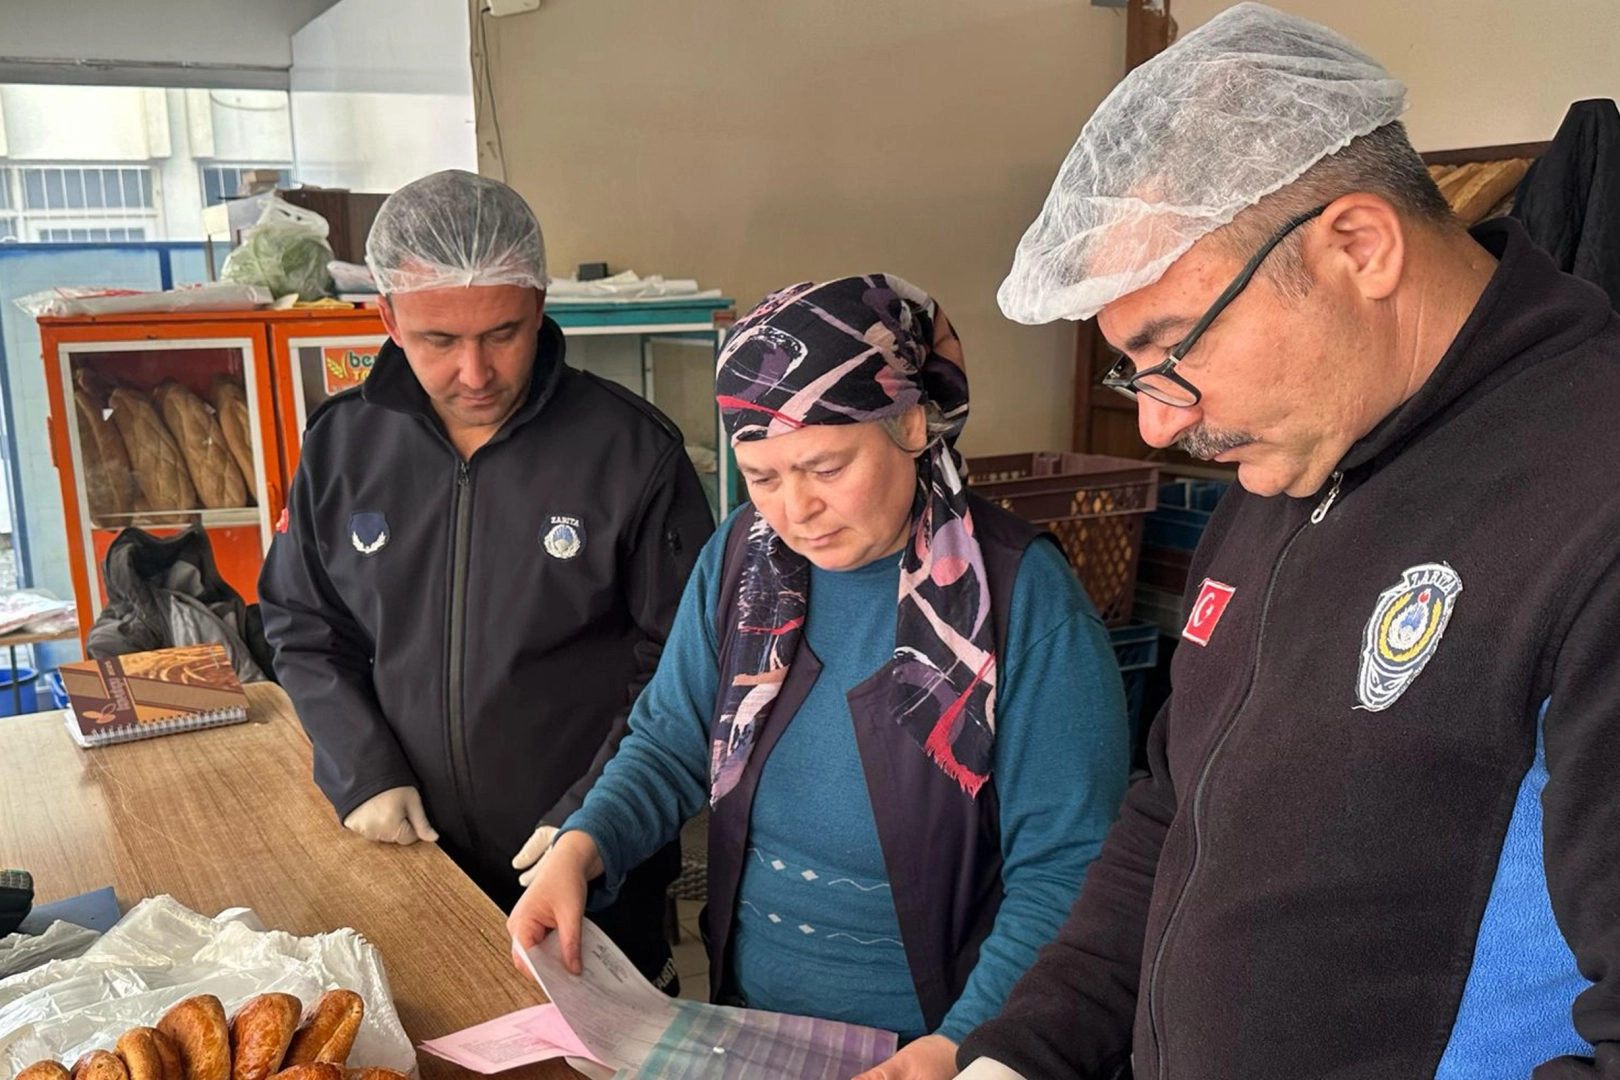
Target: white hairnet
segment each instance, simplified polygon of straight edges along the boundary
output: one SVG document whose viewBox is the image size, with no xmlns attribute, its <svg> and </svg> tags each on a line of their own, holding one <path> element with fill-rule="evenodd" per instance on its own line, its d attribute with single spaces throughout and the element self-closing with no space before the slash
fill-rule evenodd
<svg viewBox="0 0 1620 1080">
<path fill-rule="evenodd" d="M 543 235 L 536 218 L 521 196 L 503 183 L 460 170 L 444 170 L 411 182 L 390 195 L 380 208 L 367 239 L 365 258 L 380 291 L 385 294 L 460 286 L 518 285 L 544 289 L 548 282 Z"/>
<path fill-rule="evenodd" d="M 1195 242 L 1265 196 L 1296 180 L 1314 163 L 1400 116 L 1405 106 L 1405 87 L 1342 36 L 1319 24 L 1252 2 L 1230 8 L 1127 75 L 1092 115 L 1063 164 L 1039 216 L 1019 243 L 1009 275 L 997 293 L 1006 317 L 1026 323 L 1089 318 L 1111 301 L 1153 283 Z"/>
</svg>

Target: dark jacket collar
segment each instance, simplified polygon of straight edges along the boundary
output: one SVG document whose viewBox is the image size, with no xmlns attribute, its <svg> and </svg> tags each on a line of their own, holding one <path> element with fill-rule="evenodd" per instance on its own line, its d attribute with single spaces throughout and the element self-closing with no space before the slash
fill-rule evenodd
<svg viewBox="0 0 1620 1080">
<path fill-rule="evenodd" d="M 443 434 L 443 426 L 426 392 L 410 367 L 403 349 L 390 337 L 380 349 L 371 374 L 362 385 L 361 396 L 367 403 L 423 417 Z M 507 433 L 527 423 L 538 415 L 553 396 L 565 368 L 565 339 L 559 326 L 548 316 L 544 316 L 538 335 L 537 351 L 524 403 L 507 419 L 491 442 L 504 438 Z"/>
<path fill-rule="evenodd" d="M 1419 434 L 1477 396 L 1545 358 L 1557 356 L 1600 331 L 1614 315 L 1602 290 L 1562 273 L 1516 221 L 1502 218 L 1472 228 L 1472 238 L 1500 261 L 1471 314 L 1437 366 L 1417 392 L 1351 447 L 1339 466 L 1345 473 L 1395 456 Z"/>
</svg>

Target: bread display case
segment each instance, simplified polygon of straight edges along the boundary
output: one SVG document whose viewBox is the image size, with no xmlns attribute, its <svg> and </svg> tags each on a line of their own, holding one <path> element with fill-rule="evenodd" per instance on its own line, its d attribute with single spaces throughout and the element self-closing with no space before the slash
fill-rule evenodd
<svg viewBox="0 0 1620 1080">
<path fill-rule="evenodd" d="M 50 317 L 40 320 L 50 412 L 48 419 L 53 457 L 60 480 L 81 634 L 85 633 L 107 598 L 98 572 L 108 547 L 121 530 L 133 526 L 164 536 L 196 523 L 208 531 L 218 568 L 227 581 L 251 602 L 259 569 L 284 492 L 268 352 L 269 342 L 262 317 L 192 315 Z"/>
</svg>

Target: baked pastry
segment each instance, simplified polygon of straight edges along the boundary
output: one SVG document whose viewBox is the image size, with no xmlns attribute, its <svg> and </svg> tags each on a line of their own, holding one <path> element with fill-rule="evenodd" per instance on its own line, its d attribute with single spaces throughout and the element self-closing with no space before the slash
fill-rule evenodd
<svg viewBox="0 0 1620 1080">
<path fill-rule="evenodd" d="M 363 1067 L 344 1069 L 344 1080 L 408 1080 L 405 1074 L 396 1070 L 378 1067 Z"/>
<path fill-rule="evenodd" d="M 145 395 L 125 388 L 113 390 L 110 399 L 112 417 L 123 442 L 141 491 L 153 510 L 189 510 L 198 508 L 197 495 L 179 446 Z"/>
<path fill-rule="evenodd" d="M 178 381 L 166 380 L 153 390 L 153 400 L 166 426 L 178 445 L 195 489 L 203 506 L 213 509 L 240 508 L 247 502 L 245 481 L 226 443 L 219 421 L 206 404 Z"/>
<path fill-rule="evenodd" d="M 178 1047 L 184 1080 L 230 1080 L 230 1049 L 229 1032 L 223 1007 L 218 998 L 212 995 L 199 995 L 182 1000 L 166 1012 L 156 1025 L 157 1029 L 170 1037 Z"/>
<path fill-rule="evenodd" d="M 288 1067 L 275 1074 L 272 1080 L 344 1080 L 344 1070 L 338 1065 L 325 1062 L 309 1062 Z"/>
<path fill-rule="evenodd" d="M 116 1050 L 128 1070 L 130 1080 L 185 1080 L 178 1047 L 170 1037 L 157 1029 L 149 1027 L 138 1027 L 126 1031 L 117 1041 Z"/>
<path fill-rule="evenodd" d="M 250 418 L 246 395 L 240 384 L 226 376 L 215 376 L 212 385 L 212 400 L 227 446 L 245 481 L 249 505 L 256 501 L 254 495 L 256 488 Z"/>
<path fill-rule="evenodd" d="M 284 1061 L 287 1066 L 321 1062 L 344 1066 L 358 1032 L 365 1005 L 358 994 L 350 990 L 339 989 L 326 992 L 309 1008 L 289 1047 Z"/>
<path fill-rule="evenodd" d="M 96 404 L 91 394 L 76 389 L 74 398 L 87 500 L 93 524 L 99 525 L 97 518 L 112 516 L 119 519 L 106 522 L 115 527 L 122 524 L 122 517 L 131 513 L 134 507 L 135 483 L 121 435 L 115 425 L 103 417 L 102 406 Z"/>
<path fill-rule="evenodd" d="M 232 1056 L 231 1080 L 265 1080 L 279 1070 L 292 1039 L 299 1026 L 303 1007 L 298 997 L 283 993 L 267 993 L 251 999 L 242 1006 L 231 1020 L 230 1041 Z"/>
<path fill-rule="evenodd" d="M 43 1060 L 32 1064 L 26 1067 L 17 1074 L 14 1080 L 70 1080 L 70 1071 L 54 1060 Z"/>
<path fill-rule="evenodd" d="M 76 1062 L 71 1071 L 71 1080 L 130 1080 L 128 1072 L 122 1060 L 115 1054 L 105 1050 L 94 1050 L 85 1054 Z"/>
</svg>

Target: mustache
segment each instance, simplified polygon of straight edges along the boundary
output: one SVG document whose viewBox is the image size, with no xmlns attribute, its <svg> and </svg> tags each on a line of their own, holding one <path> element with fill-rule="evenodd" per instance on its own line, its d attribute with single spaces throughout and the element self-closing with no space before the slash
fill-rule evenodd
<svg viewBox="0 0 1620 1080">
<path fill-rule="evenodd" d="M 1253 434 L 1241 431 L 1212 428 L 1204 424 L 1199 424 L 1182 435 L 1176 442 L 1176 447 L 1190 456 L 1203 460 L 1210 460 L 1221 454 L 1258 440 Z"/>
</svg>

